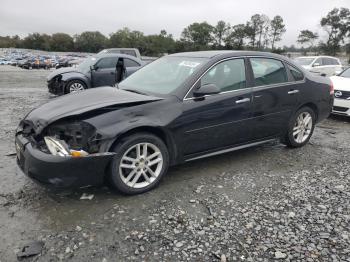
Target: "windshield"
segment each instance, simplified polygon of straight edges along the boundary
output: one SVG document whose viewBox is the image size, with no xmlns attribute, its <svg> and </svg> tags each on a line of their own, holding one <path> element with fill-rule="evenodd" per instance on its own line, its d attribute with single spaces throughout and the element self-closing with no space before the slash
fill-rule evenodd
<svg viewBox="0 0 350 262">
<path fill-rule="evenodd" d="M 97 59 L 94 57 L 89 57 L 87 58 L 81 63 L 77 66 L 78 69 L 83 72 L 86 73 L 90 71 L 90 67 L 96 63 Z"/>
<path fill-rule="evenodd" d="M 130 76 L 119 84 L 119 89 L 127 89 L 147 93 L 164 95 L 169 94 L 177 89 L 183 83 L 195 72 L 199 69 L 201 65 L 209 60 L 205 58 L 179 57 L 168 56 L 159 59 L 142 68 Z"/>
<path fill-rule="evenodd" d="M 309 65 L 313 62 L 315 58 L 296 58 L 295 60 L 299 65 L 303 65 L 304 66 Z"/>
<path fill-rule="evenodd" d="M 349 78 L 350 78 L 350 68 L 349 68 L 345 70 L 338 76 Z"/>
</svg>

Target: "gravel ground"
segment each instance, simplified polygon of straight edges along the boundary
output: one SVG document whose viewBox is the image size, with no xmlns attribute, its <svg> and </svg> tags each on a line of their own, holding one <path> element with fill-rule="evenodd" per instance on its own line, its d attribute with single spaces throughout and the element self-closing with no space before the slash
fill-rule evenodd
<svg viewBox="0 0 350 262">
<path fill-rule="evenodd" d="M 1 189 L 0 194 L 0 261 L 17 261 L 16 254 L 22 246 L 33 241 L 40 240 L 45 243 L 41 254 L 24 261 L 191 261 L 350 261 L 350 143 L 350 121 L 344 118 L 332 117 L 319 124 L 309 144 L 302 148 L 292 150 L 276 143 L 240 151 L 190 163 L 172 168 L 159 187 L 151 192 L 139 196 L 127 197 L 111 192 L 106 188 L 92 188 L 61 192 L 50 192 L 27 179 L 16 167 L 13 144 L 14 131 L 20 119 L 32 108 L 50 99 L 45 86 L 45 76 L 49 73 L 43 70 L 27 71 L 1 65 L 0 70 L 0 156 Z M 82 193 L 95 195 L 92 200 L 79 200 Z"/>
</svg>

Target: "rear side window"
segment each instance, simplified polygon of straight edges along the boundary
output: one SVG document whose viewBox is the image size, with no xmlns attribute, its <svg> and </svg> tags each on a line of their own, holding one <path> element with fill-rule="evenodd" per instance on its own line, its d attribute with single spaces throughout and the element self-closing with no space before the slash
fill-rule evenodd
<svg viewBox="0 0 350 262">
<path fill-rule="evenodd" d="M 295 81 L 300 81 L 304 79 L 304 76 L 302 72 L 294 67 L 290 65 L 288 65 L 288 67 Z"/>
<path fill-rule="evenodd" d="M 116 67 L 117 59 L 118 58 L 112 57 L 105 57 L 107 58 L 102 58 L 97 64 L 98 68 L 102 69 L 109 68 L 114 68 Z"/>
<path fill-rule="evenodd" d="M 218 64 L 212 68 L 202 77 L 201 81 L 201 85 L 210 84 L 214 84 L 223 92 L 231 91 L 241 89 L 246 87 L 245 64 L 244 59 L 234 59 L 232 60 L 225 61 Z"/>
<path fill-rule="evenodd" d="M 137 62 L 127 58 L 124 58 L 124 63 L 125 67 L 136 67 L 140 66 Z"/>
<path fill-rule="evenodd" d="M 252 58 L 250 59 L 254 75 L 255 83 L 256 86 L 259 86 L 275 84 L 281 83 L 288 82 L 288 79 L 286 70 L 282 62 L 278 60 L 266 58 Z"/>
<path fill-rule="evenodd" d="M 332 58 L 331 61 L 332 59 L 332 64 L 335 65 L 340 65 L 339 61 L 336 59 Z"/>
</svg>

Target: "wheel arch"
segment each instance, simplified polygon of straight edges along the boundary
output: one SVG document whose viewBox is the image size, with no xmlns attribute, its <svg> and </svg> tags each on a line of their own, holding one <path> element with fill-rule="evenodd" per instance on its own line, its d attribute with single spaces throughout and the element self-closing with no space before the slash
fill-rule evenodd
<svg viewBox="0 0 350 262">
<path fill-rule="evenodd" d="M 91 85 L 89 80 L 85 75 L 73 73 L 69 73 L 65 74 L 62 74 L 61 82 L 62 81 L 64 82 L 64 86 L 65 90 L 67 86 L 71 81 L 79 81 L 83 82 L 86 87 L 87 88 L 91 88 Z"/>
<path fill-rule="evenodd" d="M 115 137 L 108 147 L 108 151 L 111 151 L 114 146 L 119 143 L 120 140 L 128 136 L 138 133 L 148 133 L 153 135 L 156 136 L 162 140 L 168 149 L 169 153 L 169 159 L 170 165 L 174 164 L 176 162 L 177 156 L 177 152 L 176 145 L 172 136 L 162 128 L 161 127 L 147 126 L 141 126 L 133 128 L 127 130 Z"/>
<path fill-rule="evenodd" d="M 319 109 L 315 103 L 311 102 L 306 102 L 308 103 L 305 103 L 299 106 L 295 112 L 296 112 L 302 108 L 303 107 L 308 107 L 312 109 L 314 111 L 316 119 L 315 120 L 316 123 L 318 120 L 319 113 Z"/>
</svg>

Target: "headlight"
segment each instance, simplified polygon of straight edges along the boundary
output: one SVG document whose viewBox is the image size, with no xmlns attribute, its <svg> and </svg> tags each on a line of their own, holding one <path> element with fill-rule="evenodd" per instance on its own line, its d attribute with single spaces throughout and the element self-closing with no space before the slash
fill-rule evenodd
<svg viewBox="0 0 350 262">
<path fill-rule="evenodd" d="M 47 136 L 43 138 L 51 154 L 57 156 L 66 156 L 70 155 L 68 147 L 64 141 L 58 140 L 52 137 Z"/>
<path fill-rule="evenodd" d="M 83 150 L 77 150 L 69 149 L 68 145 L 63 141 L 61 140 L 56 139 L 52 137 L 47 136 L 43 138 L 46 144 L 48 149 L 52 155 L 58 156 L 62 156 L 83 157 L 88 155 L 88 153 Z"/>
</svg>

